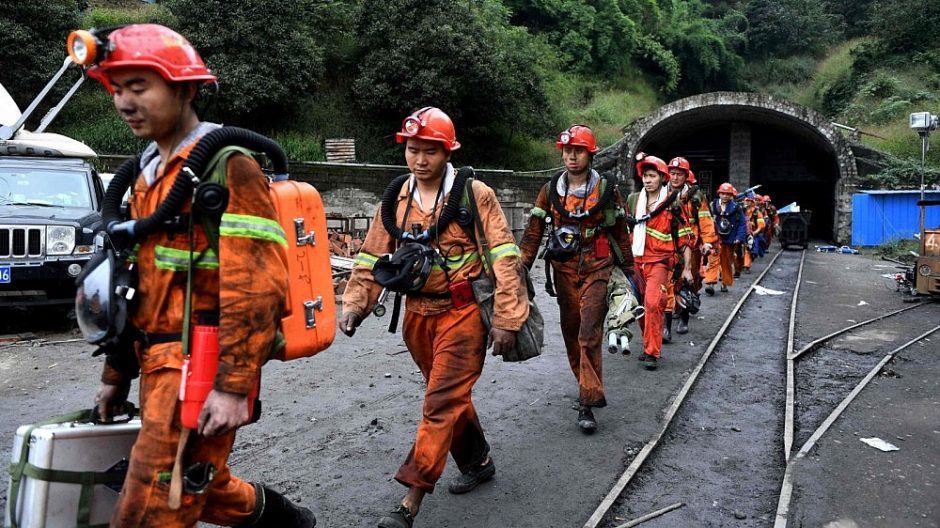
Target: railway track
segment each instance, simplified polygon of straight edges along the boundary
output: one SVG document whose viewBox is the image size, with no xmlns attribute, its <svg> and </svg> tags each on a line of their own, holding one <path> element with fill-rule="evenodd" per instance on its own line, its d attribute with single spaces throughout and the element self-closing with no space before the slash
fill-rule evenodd
<svg viewBox="0 0 940 528">
<path fill-rule="evenodd" d="M 779 252 L 741 296 L 665 413 L 658 432 L 645 444 L 585 524 L 584 528 L 637 526 L 641 521 L 660 526 L 694 526 L 721 525 L 786 527 L 793 494 L 793 480 L 808 452 L 864 388 L 897 353 L 939 330 L 935 320 L 929 327 L 918 314 L 928 302 L 884 313 L 810 340 L 798 347 L 800 287 L 803 282 L 805 252 Z M 905 337 L 885 329 L 901 320 L 908 329 Z M 781 292 L 777 295 L 753 295 L 757 286 Z"/>
</svg>

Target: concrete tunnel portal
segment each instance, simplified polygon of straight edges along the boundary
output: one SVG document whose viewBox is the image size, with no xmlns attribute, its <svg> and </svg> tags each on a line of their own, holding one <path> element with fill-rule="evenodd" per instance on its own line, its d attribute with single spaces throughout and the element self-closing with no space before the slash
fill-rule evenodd
<svg viewBox="0 0 940 528">
<path fill-rule="evenodd" d="M 851 233 L 851 194 L 856 187 L 857 173 L 854 157 L 847 141 L 824 116 L 812 110 L 782 99 L 754 93 L 718 92 L 681 99 L 665 106 L 625 128 L 625 137 L 618 145 L 618 173 L 633 180 L 634 189 L 640 187 L 631 162 L 638 151 L 663 157 L 666 161 L 676 156 L 687 157 L 700 184 L 711 198 L 720 183 L 729 181 L 740 191 L 760 183 L 759 194 L 769 194 L 778 207 L 794 202 L 812 213 L 810 237 L 829 241 L 849 241 Z"/>
</svg>

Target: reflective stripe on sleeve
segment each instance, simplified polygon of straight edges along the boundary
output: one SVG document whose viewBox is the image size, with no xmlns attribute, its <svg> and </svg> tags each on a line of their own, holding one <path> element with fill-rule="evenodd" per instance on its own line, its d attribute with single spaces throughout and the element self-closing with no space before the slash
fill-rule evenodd
<svg viewBox="0 0 940 528">
<path fill-rule="evenodd" d="M 647 226 L 646 230 L 646 234 L 658 240 L 665 242 L 671 242 L 672 240 L 671 235 L 658 231 Z"/>
<path fill-rule="evenodd" d="M 521 252 L 518 246 L 514 243 L 511 242 L 499 245 L 490 250 L 490 257 L 493 262 L 505 257 L 521 257 Z"/>
<path fill-rule="evenodd" d="M 190 254 L 189 250 L 183 250 L 156 245 L 155 248 L 155 267 L 159 269 L 170 271 L 184 271 L 188 270 Z M 196 269 L 219 269 L 219 262 L 218 255 L 210 248 L 206 248 L 203 252 L 194 254 L 193 267 Z"/>
<path fill-rule="evenodd" d="M 222 215 L 220 226 L 220 236 L 244 237 L 270 241 L 280 244 L 286 247 L 287 243 L 286 236 L 280 224 L 272 219 L 255 216 L 226 213 Z"/>
<path fill-rule="evenodd" d="M 475 251 L 459 257 L 452 258 L 448 257 L 444 257 L 444 260 L 447 266 L 447 271 L 453 271 L 458 269 L 471 262 L 478 260 L 479 254 Z M 444 271 L 440 263 L 440 262 L 435 261 L 432 265 L 432 271 Z"/>
<path fill-rule="evenodd" d="M 362 266 L 370 270 L 372 270 L 374 266 L 378 259 L 378 257 L 362 251 L 357 254 L 353 264 Z"/>
</svg>

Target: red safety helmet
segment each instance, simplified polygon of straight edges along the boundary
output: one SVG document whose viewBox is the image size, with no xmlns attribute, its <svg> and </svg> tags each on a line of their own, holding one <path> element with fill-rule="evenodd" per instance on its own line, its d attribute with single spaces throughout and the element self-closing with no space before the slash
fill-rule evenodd
<svg viewBox="0 0 940 528">
<path fill-rule="evenodd" d="M 164 26 L 155 24 L 132 24 L 115 30 L 108 34 L 106 43 L 102 43 L 94 33 L 83 31 L 76 31 L 69 36 L 68 44 L 73 60 L 80 63 L 93 64 L 87 69 L 88 76 L 99 80 L 112 93 L 109 71 L 121 68 L 146 68 L 155 71 L 167 82 L 177 82 L 200 81 L 204 83 L 214 82 L 217 78 L 206 66 L 195 48 L 180 34 Z M 78 61 L 77 57 L 84 58 L 83 62 Z M 97 63 L 93 61 L 104 55 Z"/>
<path fill-rule="evenodd" d="M 682 157 L 675 157 L 668 164 L 669 168 L 677 168 L 683 170 L 687 173 L 689 173 L 691 169 L 688 160 Z"/>
<path fill-rule="evenodd" d="M 687 183 L 692 184 L 696 184 L 697 182 L 694 172 L 691 170 L 689 170 L 688 173 Z"/>
<path fill-rule="evenodd" d="M 717 191 L 718 194 L 723 194 L 723 193 L 735 195 L 737 194 L 736 190 L 730 182 L 725 182 L 720 185 Z"/>
<path fill-rule="evenodd" d="M 596 142 L 596 138 L 592 130 L 585 125 L 579 125 L 575 124 L 559 134 L 559 138 L 555 145 L 558 150 L 562 150 L 567 145 L 583 147 L 593 154 L 600 150 Z"/>
<path fill-rule="evenodd" d="M 441 143 L 448 152 L 459 149 L 460 145 L 456 138 L 455 127 L 450 117 L 444 112 L 438 108 L 429 106 L 416 111 L 404 119 L 401 132 L 396 133 L 396 143 L 404 143 L 407 139 L 412 137 Z"/>
<path fill-rule="evenodd" d="M 771 203 L 771 199 L 769 195 L 764 195 L 762 198 L 763 203 Z"/>
<path fill-rule="evenodd" d="M 640 152 L 635 155 L 637 161 L 636 168 L 637 176 L 641 178 L 645 167 L 652 167 L 663 175 L 663 181 L 665 182 L 670 180 L 667 164 L 660 158 Z"/>
</svg>

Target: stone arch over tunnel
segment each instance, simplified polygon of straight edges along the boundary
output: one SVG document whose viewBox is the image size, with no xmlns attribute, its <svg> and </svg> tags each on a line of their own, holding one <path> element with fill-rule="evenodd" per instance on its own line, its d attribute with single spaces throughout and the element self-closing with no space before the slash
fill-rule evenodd
<svg viewBox="0 0 940 528">
<path fill-rule="evenodd" d="M 633 166 L 634 154 L 642 151 L 668 159 L 675 156 L 686 157 L 710 197 L 721 182 L 730 181 L 739 191 L 760 183 L 759 194 L 769 194 L 778 207 L 796 201 L 804 208 L 814 211 L 809 233 L 814 238 L 844 242 L 851 239 L 851 196 L 856 187 L 857 170 L 854 156 L 848 142 L 827 118 L 815 111 L 789 101 L 762 94 L 734 92 L 717 92 L 688 97 L 666 105 L 625 128 L 625 136 L 617 145 L 617 174 L 638 189 Z"/>
</svg>

